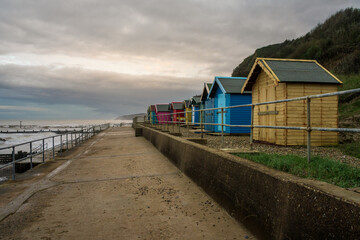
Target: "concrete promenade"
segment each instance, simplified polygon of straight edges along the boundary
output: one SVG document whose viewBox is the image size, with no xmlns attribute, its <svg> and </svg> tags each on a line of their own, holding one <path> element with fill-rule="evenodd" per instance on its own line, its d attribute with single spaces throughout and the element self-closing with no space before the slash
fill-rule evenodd
<svg viewBox="0 0 360 240">
<path fill-rule="evenodd" d="M 142 137 L 134 138 L 134 131 L 130 128 L 113 128 L 105 131 L 70 152 L 65 156 L 48 163 L 48 167 L 44 166 L 37 167 L 16 181 L 0 185 L 0 239 L 256 239 L 251 233 L 229 215 L 193 182 L 179 171 L 175 166 L 154 147 Z"/>
</svg>

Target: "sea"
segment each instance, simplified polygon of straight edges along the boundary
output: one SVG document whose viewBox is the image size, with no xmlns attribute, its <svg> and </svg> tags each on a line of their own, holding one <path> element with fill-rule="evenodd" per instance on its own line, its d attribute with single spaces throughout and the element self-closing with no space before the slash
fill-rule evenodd
<svg viewBox="0 0 360 240">
<path fill-rule="evenodd" d="M 109 123 L 111 127 L 114 126 L 126 126 L 131 124 L 133 120 L 20 120 L 0 120 L 0 154 L 7 154 L 12 152 L 11 148 L 3 149 L 4 148 L 23 143 L 57 135 L 58 134 L 48 131 L 55 130 L 79 130 L 82 128 L 87 128 L 91 126 L 104 124 Z M 16 147 L 16 151 L 29 151 L 29 144 L 25 145 Z M 8 132 L 24 131 L 28 132 L 33 130 L 36 131 L 42 131 L 37 133 L 5 133 Z M 52 146 L 52 138 L 46 140 L 45 145 L 48 147 Z M 34 143 L 33 148 L 40 146 L 43 142 L 39 141 Z M 55 138 L 55 143 L 56 145 L 60 143 L 60 138 Z"/>
</svg>

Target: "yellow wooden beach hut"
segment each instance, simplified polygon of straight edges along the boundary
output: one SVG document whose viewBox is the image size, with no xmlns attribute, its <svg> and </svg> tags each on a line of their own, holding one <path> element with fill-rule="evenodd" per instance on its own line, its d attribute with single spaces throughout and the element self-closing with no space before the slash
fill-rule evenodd
<svg viewBox="0 0 360 240">
<path fill-rule="evenodd" d="M 257 58 L 241 91 L 252 91 L 252 102 L 256 103 L 272 101 L 325 93 L 334 92 L 338 90 L 338 86 L 343 83 L 322 66 L 316 60 L 305 60 Z M 262 105 L 254 107 L 254 115 L 253 124 L 256 125 L 307 127 L 307 113 L 306 100 L 299 101 L 273 104 Z M 338 96 L 333 96 L 324 98 L 311 99 L 311 127 L 317 127 L 338 128 Z M 253 139 L 281 145 L 306 145 L 307 141 L 307 131 L 297 130 L 271 129 L 265 128 L 254 128 L 253 135 Z M 335 132 L 327 132 L 313 131 L 311 134 L 311 144 L 314 146 L 325 146 L 338 144 L 338 134 Z"/>
<path fill-rule="evenodd" d="M 192 114 L 191 101 L 189 98 L 188 100 L 184 100 L 184 104 L 186 113 L 185 116 L 185 120 L 186 124 L 192 124 Z"/>
</svg>

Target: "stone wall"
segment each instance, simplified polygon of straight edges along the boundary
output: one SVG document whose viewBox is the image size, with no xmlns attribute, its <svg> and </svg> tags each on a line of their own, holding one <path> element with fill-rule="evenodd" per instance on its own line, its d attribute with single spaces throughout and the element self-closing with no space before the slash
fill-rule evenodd
<svg viewBox="0 0 360 240">
<path fill-rule="evenodd" d="M 360 235 L 360 194 L 325 183 L 313 180 L 299 178 L 238 157 L 185 140 L 144 126 L 142 135 L 148 140 L 161 152 L 167 157 L 183 172 L 195 182 L 234 217 L 240 221 L 259 237 L 263 239 L 357 239 Z"/>
</svg>

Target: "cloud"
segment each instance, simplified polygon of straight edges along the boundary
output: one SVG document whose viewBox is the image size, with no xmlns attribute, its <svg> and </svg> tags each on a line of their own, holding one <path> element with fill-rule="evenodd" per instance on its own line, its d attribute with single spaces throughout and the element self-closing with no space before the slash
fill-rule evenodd
<svg viewBox="0 0 360 240">
<path fill-rule="evenodd" d="M 92 108 L 99 112 L 108 113 L 119 113 L 143 112 L 147 105 L 162 102 L 166 102 L 183 100 L 201 92 L 202 88 L 202 83 L 208 79 L 181 78 L 169 76 L 141 75 L 131 75 L 108 72 L 94 71 L 78 68 L 62 68 L 60 69 L 42 66 L 34 66 L 0 65 L 0 97 L 10 99 L 15 101 L 34 102 L 40 104 L 59 104 L 78 105 Z"/>
<path fill-rule="evenodd" d="M 0 105 L 0 110 L 8 110 L 25 111 L 45 111 L 46 109 L 38 107 L 19 106 L 12 106 L 4 105 Z"/>
<path fill-rule="evenodd" d="M 350 1 L 322 0 L 315 1 L 305 0 L 300 2 L 288 0 L 271 1 L 267 0 L 255 1 L 221 1 L 211 0 L 205 1 L 193 0 L 175 1 L 153 0 L 149 1 L 131 0 L 118 1 L 112 0 L 73 1 L 69 2 L 40 0 L 35 2 L 23 1 L 8 1 L 2 4 L 0 12 L 0 32 L 3 33 L 0 39 L 0 53 L 5 54 L 20 52 L 29 52 L 39 54 L 62 54 L 70 56 L 80 56 L 94 58 L 110 57 L 115 58 L 126 58 L 141 57 L 149 59 L 156 58 L 171 61 L 178 60 L 191 62 L 195 64 L 207 63 L 208 75 L 218 72 L 230 74 L 232 69 L 245 57 L 254 51 L 256 47 L 300 36 L 341 8 L 352 6 L 360 6 L 359 2 L 355 0 Z"/>
<path fill-rule="evenodd" d="M 50 1 L 46 0 L 30 1 L 20 0 L 0 1 L 0 98 L 25 103 L 72 106 L 76 109 L 80 106 L 101 113 L 122 113 L 143 112 L 146 106 L 153 103 L 183 100 L 201 92 L 203 82 L 211 82 L 215 75 L 230 76 L 232 71 L 244 58 L 253 53 L 256 48 L 301 36 L 339 10 L 348 7 L 360 7 L 359 0 L 313 0 L 261 0 L 257 1 L 243 0 L 185 0 L 181 1 L 159 0 L 96 0 Z"/>
</svg>

